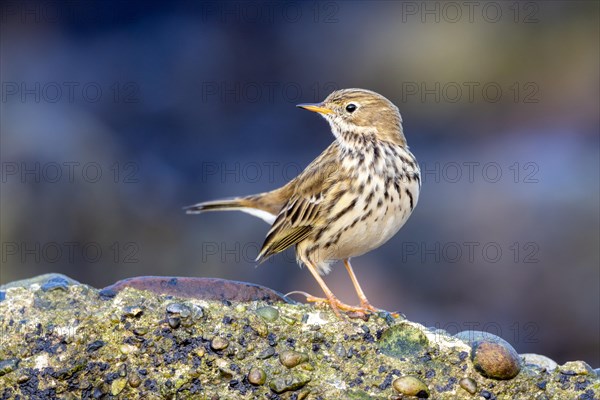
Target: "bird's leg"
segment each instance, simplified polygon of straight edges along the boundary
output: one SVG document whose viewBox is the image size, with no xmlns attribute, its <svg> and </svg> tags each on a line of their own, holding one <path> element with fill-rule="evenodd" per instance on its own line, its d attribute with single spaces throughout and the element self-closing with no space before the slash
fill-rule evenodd
<svg viewBox="0 0 600 400">
<path fill-rule="evenodd" d="M 364 313 L 365 309 L 364 307 L 359 307 L 351 306 L 341 302 L 333 293 L 328 287 L 324 281 L 319 274 L 316 267 L 312 263 L 307 260 L 303 260 L 303 261 L 307 268 L 311 273 L 322 289 L 325 294 L 326 298 L 320 298 L 308 295 L 306 299 L 308 302 L 325 303 L 325 302 L 329 304 L 337 316 L 340 316 L 339 310 L 354 312 Z"/>
<path fill-rule="evenodd" d="M 360 301 L 361 307 L 366 310 L 373 312 L 380 311 L 370 304 L 363 291 L 355 275 L 351 265 L 349 259 L 345 259 L 344 264 L 350 277 L 355 289 Z"/>
</svg>

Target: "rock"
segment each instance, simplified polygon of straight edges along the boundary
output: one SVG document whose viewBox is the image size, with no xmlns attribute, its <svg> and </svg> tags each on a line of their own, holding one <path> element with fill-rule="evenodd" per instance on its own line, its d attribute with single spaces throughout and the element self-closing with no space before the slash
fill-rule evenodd
<svg viewBox="0 0 600 400">
<path fill-rule="evenodd" d="M 249 372 L 248 375 L 248 381 L 252 384 L 257 386 L 262 385 L 266 382 L 267 374 L 260 368 L 253 367 Z"/>
<path fill-rule="evenodd" d="M 272 322 L 278 319 L 279 317 L 279 312 L 276 308 L 269 306 L 265 306 L 267 307 L 261 307 L 256 310 L 257 315 L 258 315 L 264 319 Z"/>
<path fill-rule="evenodd" d="M 269 383 L 269 387 L 275 392 L 279 394 L 285 392 L 290 391 L 294 391 L 300 389 L 312 380 L 306 375 L 283 375 L 285 376 L 280 376 L 274 379 Z"/>
<path fill-rule="evenodd" d="M 470 394 L 475 394 L 477 390 L 477 384 L 473 379 L 469 378 L 463 378 L 459 380 L 459 385 Z"/>
<path fill-rule="evenodd" d="M 558 368 L 559 372 L 568 375 L 595 375 L 593 369 L 586 363 L 582 361 L 571 361 L 562 365 Z"/>
<path fill-rule="evenodd" d="M 415 396 L 419 398 L 429 398 L 429 390 L 425 384 L 419 379 L 415 377 L 411 376 L 404 376 L 399 378 L 398 378 L 393 381 L 393 388 L 399 393 L 409 396 Z"/>
<path fill-rule="evenodd" d="M 2 376 L 12 372 L 17 369 L 19 364 L 20 360 L 16 358 L 13 358 L 9 359 L 0 361 L 0 376 Z"/>
<path fill-rule="evenodd" d="M 134 306 L 129 306 L 124 308 L 123 311 L 123 315 L 126 317 L 138 317 L 142 315 L 144 310 L 144 307 L 140 305 L 136 305 Z"/>
<path fill-rule="evenodd" d="M 130 376 L 128 378 L 128 383 L 132 388 L 136 388 L 139 387 L 142 381 L 140 377 L 137 373 L 133 373 L 135 374 L 130 374 Z"/>
<path fill-rule="evenodd" d="M 191 308 L 184 304 L 180 303 L 171 303 L 173 304 L 169 304 L 166 308 L 166 312 L 171 315 L 177 315 L 182 318 L 185 319 L 190 317 L 192 313 Z"/>
<path fill-rule="evenodd" d="M 114 380 L 111 384 L 110 392 L 112 396 L 116 396 L 121 393 L 127 384 L 127 379 L 121 378 L 119 378 Z"/>
<path fill-rule="evenodd" d="M 379 348 L 382 353 L 397 358 L 402 358 L 410 355 L 412 356 L 424 353 L 428 349 L 429 342 L 426 336 L 422 331 L 408 323 L 401 323 L 386 330 L 382 335 L 379 341 Z"/>
<path fill-rule="evenodd" d="M 471 345 L 471 359 L 476 370 L 484 376 L 491 379 L 505 380 L 514 378 L 521 371 L 521 360 L 518 354 L 510 344 L 499 337 L 486 332 L 474 331 L 464 331 L 458 333 L 456 337 L 467 342 Z"/>
<path fill-rule="evenodd" d="M 288 368 L 292 368 L 304 362 L 308 361 L 308 355 L 304 354 L 294 351 L 288 351 L 282 351 L 279 355 L 279 359 L 282 365 L 286 366 Z"/>
<path fill-rule="evenodd" d="M 595 374 L 576 375 L 589 370 L 584 363 L 568 363 L 552 371 L 541 372 L 537 365 L 523 363 L 522 372 L 510 380 L 488 380 L 481 376 L 472 376 L 476 367 L 470 357 L 471 347 L 457 338 L 384 313 L 372 314 L 368 321 L 351 319 L 344 315 L 339 318 L 327 308 L 317 310 L 314 305 L 256 300 L 245 302 L 227 298 L 227 291 L 215 295 L 216 300 L 199 299 L 167 293 L 163 294 L 125 286 L 111 296 L 102 296 L 98 290 L 82 284 L 70 284 L 63 289 L 45 291 L 40 287 L 49 279 L 43 278 L 30 285 L 15 285 L 5 290 L 6 296 L 0 305 L 0 398 L 43 399 L 114 398 L 133 399 L 194 398 L 217 399 L 233 398 L 330 399 L 416 399 L 398 391 L 394 387 L 409 392 L 405 377 L 412 377 L 424 384 L 431 398 L 438 400 L 473 400 L 477 397 L 496 399 L 529 398 L 532 392 L 537 400 L 599 398 L 600 380 Z M 275 308 L 280 316 L 272 320 L 264 319 L 255 310 Z M 475 394 L 469 393 L 471 376 L 478 382 Z M 219 284 L 208 290 L 221 290 L 223 286 Z M 177 330 L 168 326 L 178 320 Z M 172 284 L 161 277 L 167 288 Z"/>
<path fill-rule="evenodd" d="M 225 339 L 218 336 L 211 341 L 211 348 L 214 350 L 222 350 L 228 347 L 230 342 L 226 339 Z"/>
<path fill-rule="evenodd" d="M 548 371 L 552 371 L 556 369 L 558 365 L 557 363 L 548 357 L 542 355 L 531 353 L 520 354 L 524 363 L 534 365 L 540 368 L 544 369 Z"/>
</svg>

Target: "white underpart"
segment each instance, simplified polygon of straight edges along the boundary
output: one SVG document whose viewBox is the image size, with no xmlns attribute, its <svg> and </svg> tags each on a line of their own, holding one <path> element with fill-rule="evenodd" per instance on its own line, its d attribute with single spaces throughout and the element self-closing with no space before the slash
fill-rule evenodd
<svg viewBox="0 0 600 400">
<path fill-rule="evenodd" d="M 235 209 L 251 215 L 259 218 L 271 225 L 273 224 L 276 218 L 276 216 L 266 211 L 252 208 L 237 208 Z"/>
</svg>

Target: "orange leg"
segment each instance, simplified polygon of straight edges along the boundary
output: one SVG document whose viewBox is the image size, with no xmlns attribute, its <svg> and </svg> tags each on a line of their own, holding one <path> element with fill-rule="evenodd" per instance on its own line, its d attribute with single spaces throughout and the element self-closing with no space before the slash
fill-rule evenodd
<svg viewBox="0 0 600 400">
<path fill-rule="evenodd" d="M 320 298 L 308 295 L 307 294 L 306 300 L 310 302 L 322 303 L 327 302 L 331 307 L 336 315 L 340 316 L 339 310 L 364 313 L 365 310 L 364 307 L 359 307 L 351 306 L 341 302 L 333 293 L 328 287 L 322 278 L 319 274 L 316 267 L 312 263 L 307 260 L 303 259 L 302 261 L 306 266 L 322 289 L 325 294 L 326 298 Z"/>
<path fill-rule="evenodd" d="M 360 301 L 361 307 L 366 310 L 374 312 L 379 311 L 378 309 L 372 306 L 366 297 L 358 281 L 350 263 L 349 259 L 345 259 L 344 264 L 350 277 L 355 289 Z"/>
</svg>

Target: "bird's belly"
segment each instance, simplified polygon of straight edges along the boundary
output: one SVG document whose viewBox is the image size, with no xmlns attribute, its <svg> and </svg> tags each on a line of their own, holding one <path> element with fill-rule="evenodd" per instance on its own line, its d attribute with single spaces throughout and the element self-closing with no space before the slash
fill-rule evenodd
<svg viewBox="0 0 600 400">
<path fill-rule="evenodd" d="M 344 259 L 358 256 L 364 254 L 381 246 L 397 233 L 399 229 L 403 226 L 409 217 L 416 202 L 416 196 L 413 194 L 413 199 L 412 204 L 407 194 L 394 192 L 390 195 L 394 197 L 394 201 L 382 199 L 382 205 L 378 205 L 379 199 L 373 200 L 370 205 L 361 215 L 366 218 L 353 225 L 353 221 L 348 220 L 344 221 L 340 221 L 339 232 L 341 232 L 337 244 L 333 250 L 335 259 Z M 418 197 L 418 186 L 410 187 L 412 193 L 416 193 Z"/>
<path fill-rule="evenodd" d="M 363 223 L 349 229 L 341 234 L 336 251 L 335 258 L 342 259 L 359 256 L 379 247 L 393 237 L 404 224 L 408 218 L 409 213 L 395 210 L 386 214 L 379 213 L 371 218 L 367 218 Z"/>
</svg>

